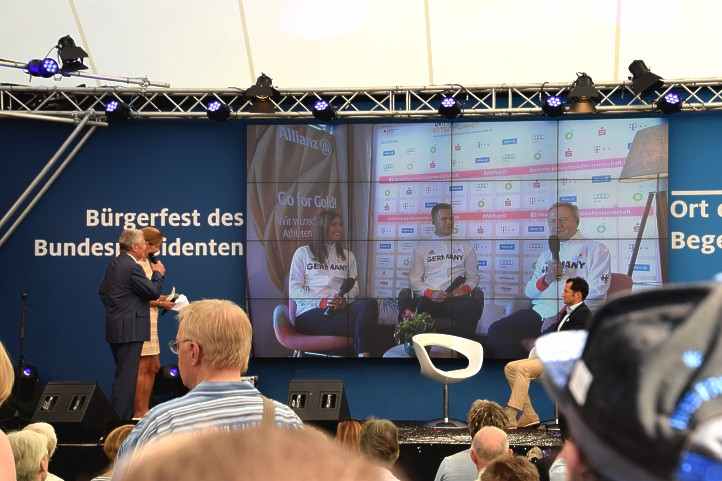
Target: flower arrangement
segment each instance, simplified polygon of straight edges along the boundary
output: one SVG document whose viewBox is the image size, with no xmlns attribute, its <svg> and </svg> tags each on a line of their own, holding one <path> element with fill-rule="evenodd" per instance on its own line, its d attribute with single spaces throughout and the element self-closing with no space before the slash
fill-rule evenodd
<svg viewBox="0 0 722 481">
<path fill-rule="evenodd" d="M 406 317 L 400 321 L 394 332 L 394 339 L 396 343 L 403 344 L 410 343 L 414 335 L 433 331 L 434 327 L 434 321 L 430 314 L 426 313 L 416 313 L 411 316 Z"/>
</svg>

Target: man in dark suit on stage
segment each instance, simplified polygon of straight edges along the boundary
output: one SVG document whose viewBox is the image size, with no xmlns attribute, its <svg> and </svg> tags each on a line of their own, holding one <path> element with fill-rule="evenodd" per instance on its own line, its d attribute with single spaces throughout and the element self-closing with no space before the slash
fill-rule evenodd
<svg viewBox="0 0 722 481">
<path fill-rule="evenodd" d="M 543 371 L 543 366 L 540 360 L 532 353 L 529 358 L 513 361 L 506 364 L 504 371 L 511 393 L 505 410 L 508 420 L 507 428 L 528 427 L 539 424 L 540 420 L 532 405 L 529 395 L 529 387 L 530 381 L 539 377 Z M 589 285 L 582 277 L 574 277 L 566 280 L 562 297 L 564 307 L 557 316 L 544 320 L 541 330 L 542 334 L 564 330 L 586 330 L 591 316 L 591 312 L 584 302 L 589 292 Z"/>
<path fill-rule="evenodd" d="M 130 419 L 132 415 L 137 375 L 142 345 L 150 336 L 150 316 L 149 301 L 159 299 L 165 268 L 160 260 L 150 265 L 154 273 L 149 281 L 138 261 L 147 256 L 147 247 L 142 231 L 135 229 L 124 229 L 119 240 L 121 253 L 109 263 L 99 290 L 100 297 L 105 307 L 106 341 L 110 344 L 116 367 L 111 396 L 112 404 L 119 417 L 123 420 Z"/>
</svg>

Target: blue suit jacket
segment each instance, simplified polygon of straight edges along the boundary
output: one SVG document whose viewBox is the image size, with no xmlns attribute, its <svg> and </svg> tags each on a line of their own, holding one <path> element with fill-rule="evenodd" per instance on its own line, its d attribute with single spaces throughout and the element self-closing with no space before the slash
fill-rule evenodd
<svg viewBox="0 0 722 481">
<path fill-rule="evenodd" d="M 160 295 L 163 277 L 157 272 L 153 273 L 151 280 L 147 278 L 141 266 L 126 253 L 122 253 L 111 261 L 106 270 L 104 278 L 99 289 L 100 297 L 105 307 L 106 340 L 111 343 L 120 343 L 145 341 L 150 338 L 150 318 L 149 301 L 157 299 Z"/>
</svg>

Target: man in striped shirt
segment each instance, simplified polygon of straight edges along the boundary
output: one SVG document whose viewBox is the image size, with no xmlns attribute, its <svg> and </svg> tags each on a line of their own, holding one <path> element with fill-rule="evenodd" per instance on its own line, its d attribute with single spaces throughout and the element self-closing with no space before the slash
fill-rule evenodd
<svg viewBox="0 0 722 481">
<path fill-rule="evenodd" d="M 251 347 L 252 331 L 250 322 L 244 311 L 231 301 L 211 299 L 191 303 L 180 311 L 178 332 L 175 340 L 170 343 L 171 350 L 178 355 L 178 365 L 182 381 L 191 390 L 186 395 L 158 405 L 151 409 L 136 426 L 119 451 L 119 459 L 131 454 L 149 441 L 173 433 L 195 431 L 205 429 L 233 430 L 266 424 L 293 428 L 302 426 L 302 421 L 290 408 L 278 402 L 266 400 L 250 383 L 241 380 L 241 376 L 247 369 Z"/>
</svg>

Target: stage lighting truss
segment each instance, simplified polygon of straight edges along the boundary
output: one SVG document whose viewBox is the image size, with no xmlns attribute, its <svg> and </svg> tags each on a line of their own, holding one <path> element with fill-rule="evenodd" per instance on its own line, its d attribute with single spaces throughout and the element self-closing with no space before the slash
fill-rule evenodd
<svg viewBox="0 0 722 481">
<path fill-rule="evenodd" d="M 213 98 L 220 98 L 234 113 L 233 118 L 273 118 L 313 120 L 314 116 L 309 106 L 311 101 L 321 98 L 332 104 L 339 119 L 427 118 L 433 121 L 439 118 L 438 109 L 442 93 L 452 90 L 457 98 L 464 98 L 464 118 L 516 115 L 541 116 L 542 112 L 541 84 L 512 85 L 462 87 L 449 85 L 412 88 L 393 87 L 385 88 L 380 87 L 351 90 L 292 89 L 280 90 L 277 100 L 272 100 L 273 112 L 258 114 L 242 89 L 205 90 L 185 89 L 90 87 L 86 88 L 0 86 L 0 113 L 33 113 L 77 118 L 89 111 L 95 112 L 94 118 L 103 116 L 107 102 L 122 97 L 132 111 L 135 118 L 206 118 L 206 104 Z M 657 101 L 673 90 L 684 100 L 682 109 L 699 111 L 722 109 L 722 79 L 691 79 L 687 80 L 667 80 L 654 92 L 646 96 L 639 96 L 632 90 L 630 82 L 599 84 L 594 85 L 600 96 L 596 106 L 596 115 L 604 114 L 658 112 Z M 569 83 L 547 84 L 543 88 L 550 94 L 559 95 L 569 88 Z"/>
</svg>

